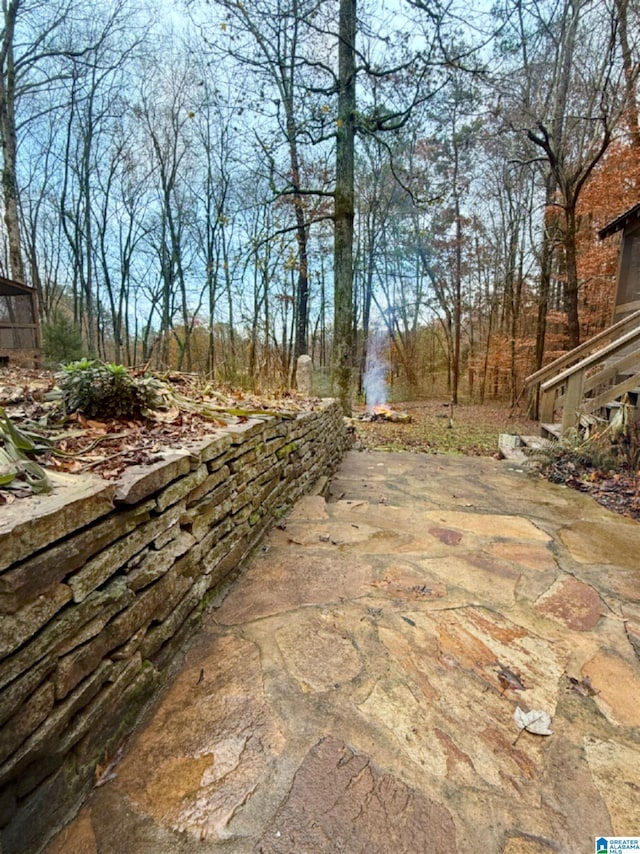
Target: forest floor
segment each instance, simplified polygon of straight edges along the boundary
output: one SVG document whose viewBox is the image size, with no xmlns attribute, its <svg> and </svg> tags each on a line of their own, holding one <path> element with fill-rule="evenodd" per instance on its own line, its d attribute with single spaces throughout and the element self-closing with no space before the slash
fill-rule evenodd
<svg viewBox="0 0 640 854">
<path fill-rule="evenodd" d="M 369 421 L 356 420 L 358 436 L 362 446 L 371 450 L 406 450 L 429 453 L 440 453 L 485 456 L 498 455 L 498 434 L 505 433 L 524 435 L 533 435 L 539 432 L 537 423 L 526 418 L 523 413 L 517 411 L 511 412 L 505 404 L 465 404 L 452 406 L 439 400 L 393 404 L 392 410 L 407 413 L 411 418 L 410 423 L 395 423 L 383 420 Z M 362 416 L 365 412 L 364 407 L 357 407 L 355 414 Z"/>
</svg>

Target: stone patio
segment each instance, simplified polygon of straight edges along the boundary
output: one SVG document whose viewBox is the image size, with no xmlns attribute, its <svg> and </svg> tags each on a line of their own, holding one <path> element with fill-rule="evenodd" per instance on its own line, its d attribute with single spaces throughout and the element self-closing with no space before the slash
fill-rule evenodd
<svg viewBox="0 0 640 854">
<path fill-rule="evenodd" d="M 281 528 L 274 529 L 188 651 L 176 677 L 137 732 L 105 771 L 79 816 L 49 845 L 48 854 L 208 854 L 212 852 L 279 854 L 411 854 L 457 852 L 592 854 L 595 836 L 640 836 L 640 525 L 609 512 L 584 495 L 528 477 L 513 464 L 487 459 L 350 451 L 332 484 L 329 501 L 317 496 L 301 499 Z M 526 712 L 539 709 L 551 716 L 551 736 L 536 735 L 519 728 L 513 716 L 518 705 Z"/>
</svg>

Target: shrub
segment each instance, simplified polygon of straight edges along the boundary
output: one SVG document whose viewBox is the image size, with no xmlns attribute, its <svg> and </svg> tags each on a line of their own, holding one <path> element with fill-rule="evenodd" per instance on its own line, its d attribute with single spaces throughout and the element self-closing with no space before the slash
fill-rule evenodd
<svg viewBox="0 0 640 854">
<path fill-rule="evenodd" d="M 136 381 L 123 365 L 105 364 L 95 360 L 82 359 L 64 366 L 62 373 L 58 375 L 58 383 L 62 392 L 65 408 L 68 413 L 80 411 L 88 417 L 107 418 L 135 418 L 140 416 L 143 410 L 154 405 L 153 392 L 145 385 Z"/>
</svg>

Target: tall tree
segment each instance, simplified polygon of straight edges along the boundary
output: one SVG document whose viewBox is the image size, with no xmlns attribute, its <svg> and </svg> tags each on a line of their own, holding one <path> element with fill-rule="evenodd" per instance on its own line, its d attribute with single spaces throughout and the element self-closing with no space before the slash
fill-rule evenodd
<svg viewBox="0 0 640 854">
<path fill-rule="evenodd" d="M 71 79 L 81 59 L 88 65 L 91 60 L 89 55 L 104 41 L 116 21 L 120 21 L 124 0 L 119 0 L 106 10 L 106 16 L 91 10 L 79 0 L 2 0 L 2 16 L 0 24 L 0 149 L 2 156 L 2 189 L 9 256 L 9 270 L 14 279 L 25 280 L 25 273 L 19 211 L 18 152 L 19 132 L 44 111 L 60 110 L 66 102 L 38 103 L 39 97 L 53 89 L 65 98 L 68 92 L 61 84 Z"/>
<path fill-rule="evenodd" d="M 226 12 L 226 19 L 220 26 L 227 37 L 225 46 L 221 48 L 220 31 L 215 39 L 207 34 L 209 29 L 201 26 L 211 47 L 217 51 L 221 50 L 235 62 L 251 70 L 255 89 L 250 98 L 247 92 L 244 100 L 260 114 L 263 121 L 253 126 L 263 152 L 269 154 L 270 171 L 274 200 L 287 200 L 291 205 L 297 249 L 295 357 L 308 350 L 309 310 L 309 263 L 308 248 L 310 221 L 308 213 L 301 152 L 301 140 L 306 133 L 301 106 L 304 92 L 301 74 L 304 62 L 302 41 L 323 0 L 275 0 L 256 0 L 251 3 L 239 3 L 234 0 L 216 0 L 216 5 Z M 267 105 L 271 105 L 280 136 L 284 139 L 287 152 L 287 168 L 280 167 L 275 151 L 279 144 L 268 141 L 264 126 L 264 115 Z"/>
<path fill-rule="evenodd" d="M 24 281 L 24 273 L 18 208 L 17 155 L 16 111 L 18 95 L 20 56 L 16 59 L 14 47 L 18 14 L 20 7 L 20 0 L 2 1 L 3 24 L 0 54 L 0 145 L 2 149 L 2 184 L 5 222 L 9 248 L 9 272 L 16 279 Z"/>
<path fill-rule="evenodd" d="M 638 9 L 627 0 L 615 0 L 615 7 L 617 19 L 617 31 L 621 50 L 627 96 L 626 113 L 630 137 L 635 148 L 640 150 L 640 122 L 637 98 L 637 88 L 640 63 L 638 61 L 638 40 L 636 35 L 635 43 L 629 33 L 638 33 Z M 631 15 L 632 21 L 631 28 L 628 21 Z"/>
<path fill-rule="evenodd" d="M 562 271 L 568 347 L 575 347 L 580 341 L 579 305 L 580 282 L 578 276 L 576 247 L 578 230 L 577 206 L 583 187 L 610 144 L 614 130 L 624 109 L 627 91 L 617 53 L 616 21 L 606 4 L 592 4 L 586 0 L 566 0 L 552 7 L 537 1 L 525 7 L 517 1 L 513 8 L 513 18 L 518 21 L 518 38 L 522 62 L 520 75 L 511 70 L 510 83 L 520 85 L 521 127 L 534 147 L 532 158 L 540 157 L 546 194 L 545 241 L 556 240 L 556 244 L 546 243 L 541 251 L 542 271 L 541 308 L 546 308 L 549 264 L 555 254 Z M 556 207 L 560 216 L 554 219 L 549 212 L 550 206 Z"/>
<path fill-rule="evenodd" d="M 127 107 L 120 95 L 125 79 L 125 60 L 132 47 L 130 41 L 125 47 L 114 21 L 114 35 L 118 35 L 118 47 L 104 34 L 104 38 L 95 48 L 86 52 L 82 62 L 70 58 L 69 63 L 73 67 L 66 118 L 67 133 L 63 171 L 64 177 L 60 202 L 62 225 L 68 244 L 73 274 L 74 307 L 78 325 L 84 320 L 88 350 L 93 356 L 98 354 L 99 327 L 102 323 L 99 266 L 99 246 L 104 237 L 96 228 L 96 219 L 100 221 L 101 197 L 109 186 L 100 187 L 100 180 L 110 157 L 110 150 L 118 120 Z"/>
<path fill-rule="evenodd" d="M 355 207 L 354 188 L 356 97 L 356 0 L 340 0 L 338 45 L 338 98 L 336 144 L 336 169 L 334 215 L 334 320 L 333 371 L 340 401 L 346 415 L 351 415 L 353 348 L 352 312 L 353 308 L 353 248 Z"/>
<path fill-rule="evenodd" d="M 196 313 L 189 304 L 188 285 L 188 268 L 193 250 L 195 201 L 193 191 L 194 170 L 192 136 L 193 113 L 191 89 L 193 83 L 192 70 L 182 57 L 173 58 L 164 56 L 164 66 L 168 63 L 173 73 L 166 79 L 155 73 L 142 94 L 140 115 L 149 141 L 156 201 L 155 225 L 149 236 L 156 253 L 161 284 L 160 363 L 165 367 L 169 367 L 172 338 L 178 346 L 178 368 L 191 369 L 190 338 Z"/>
</svg>

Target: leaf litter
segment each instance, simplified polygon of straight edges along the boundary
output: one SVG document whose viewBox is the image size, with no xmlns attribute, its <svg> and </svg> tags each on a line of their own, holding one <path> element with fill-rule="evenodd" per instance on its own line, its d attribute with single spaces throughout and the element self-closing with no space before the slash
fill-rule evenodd
<svg viewBox="0 0 640 854">
<path fill-rule="evenodd" d="M 11 453 L 11 459 L 0 456 L 0 465 L 7 465 L 0 472 L 0 505 L 13 503 L 17 498 L 30 497 L 36 490 L 44 491 L 48 486 L 46 472 L 57 471 L 72 474 L 94 473 L 107 480 L 115 480 L 130 466 L 158 462 L 166 450 L 216 433 L 227 425 L 244 423 L 250 418 L 294 418 L 302 412 L 314 411 L 322 404 L 320 398 L 308 398 L 293 392 L 263 395 L 249 393 L 235 388 L 215 386 L 204 378 L 192 374 L 144 372 L 145 381 L 152 382 L 160 403 L 158 408 L 146 411 L 138 418 L 88 418 L 80 411 L 65 414 L 54 372 L 10 368 L 0 372 L 0 406 L 6 415 L 3 433 L 10 438 L 0 442 L 0 450 Z M 9 448 L 9 439 L 16 450 Z"/>
<path fill-rule="evenodd" d="M 570 691 L 584 697 L 589 697 L 596 696 L 599 692 L 592 684 L 590 677 L 586 676 L 580 680 L 574 677 L 568 677 Z"/>
</svg>

